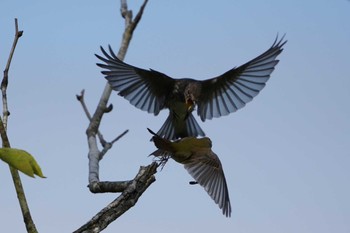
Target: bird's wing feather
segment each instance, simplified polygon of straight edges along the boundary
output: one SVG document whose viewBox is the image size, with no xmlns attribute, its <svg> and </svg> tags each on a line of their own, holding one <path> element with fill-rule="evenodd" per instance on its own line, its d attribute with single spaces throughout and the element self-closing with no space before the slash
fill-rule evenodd
<svg viewBox="0 0 350 233">
<path fill-rule="evenodd" d="M 113 51 L 109 45 L 109 54 L 101 47 L 104 57 L 96 54 L 94 55 L 106 64 L 97 63 L 97 65 L 105 70 L 102 71 L 112 88 L 136 107 L 144 111 L 157 115 L 165 106 L 165 98 L 172 89 L 175 82 L 173 79 L 164 74 L 154 70 L 147 70 L 135 67 L 125 63 L 118 58 Z"/>
<path fill-rule="evenodd" d="M 234 68 L 219 76 L 208 80 L 201 81 L 202 87 L 198 103 L 198 108 L 197 112 L 201 119 L 203 121 L 217 117 L 223 116 L 236 111 L 245 106 L 245 104 L 252 100 L 264 87 L 275 67 L 279 61 L 275 58 L 283 51 L 283 45 L 287 42 L 283 37 L 278 40 L 278 36 L 270 48 L 262 54 L 241 66 Z"/>
<path fill-rule="evenodd" d="M 220 160 L 216 154 L 209 149 L 207 153 L 206 151 L 206 156 L 192 156 L 192 159 L 189 159 L 184 165 L 185 168 L 189 173 L 207 192 L 214 201 L 218 204 L 224 215 L 228 217 L 231 215 L 231 207 L 227 185 L 225 177 Z M 197 152 L 202 154 L 203 152 Z"/>
</svg>

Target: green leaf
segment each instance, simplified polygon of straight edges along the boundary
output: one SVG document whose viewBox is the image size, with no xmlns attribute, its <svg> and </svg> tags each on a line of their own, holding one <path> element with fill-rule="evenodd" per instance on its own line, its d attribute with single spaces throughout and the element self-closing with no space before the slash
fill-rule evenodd
<svg viewBox="0 0 350 233">
<path fill-rule="evenodd" d="M 0 159 L 7 163 L 11 166 L 22 172 L 27 175 L 34 178 L 34 174 L 42 178 L 46 178 L 43 174 L 40 167 L 32 155 L 27 152 L 23 150 L 11 148 L 0 148 Z"/>
</svg>

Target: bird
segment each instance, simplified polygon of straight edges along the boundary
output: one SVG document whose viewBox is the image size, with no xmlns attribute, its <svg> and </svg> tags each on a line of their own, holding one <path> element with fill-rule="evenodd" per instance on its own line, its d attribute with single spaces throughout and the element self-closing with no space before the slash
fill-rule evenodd
<svg viewBox="0 0 350 233">
<path fill-rule="evenodd" d="M 170 140 L 191 136 L 195 137 L 206 135 L 194 117 L 192 112 L 196 109 L 198 115 L 203 122 L 207 119 L 217 118 L 234 112 L 243 107 L 255 97 L 264 87 L 275 67 L 278 63 L 277 56 L 283 51 L 283 47 L 287 41 L 277 36 L 271 47 L 255 58 L 240 66 L 233 68 L 226 72 L 216 77 L 204 80 L 197 80 L 189 78 L 174 79 L 163 73 L 152 69 L 147 70 L 130 65 L 120 60 L 109 45 L 109 54 L 101 45 L 100 48 L 104 57 L 96 54 L 94 55 L 104 63 L 97 63 L 97 65 L 103 69 L 101 72 L 107 80 L 113 90 L 117 91 L 119 95 L 128 100 L 131 104 L 140 109 L 157 116 L 162 109 L 169 109 L 169 115 L 162 126 L 156 134 Z"/>
<path fill-rule="evenodd" d="M 212 146 L 212 141 L 207 137 L 200 138 L 192 137 L 185 137 L 175 141 L 171 141 L 161 137 L 149 129 L 147 130 L 153 135 L 152 140 L 158 149 L 150 154 L 161 159 L 161 161 L 166 161 L 170 157 L 177 162 L 184 165 L 184 167 L 195 180 L 195 182 L 190 182 L 190 184 L 200 184 L 206 191 L 219 207 L 227 218 L 231 216 L 231 207 L 228 189 L 222 165 L 217 155 L 211 150 Z"/>
</svg>

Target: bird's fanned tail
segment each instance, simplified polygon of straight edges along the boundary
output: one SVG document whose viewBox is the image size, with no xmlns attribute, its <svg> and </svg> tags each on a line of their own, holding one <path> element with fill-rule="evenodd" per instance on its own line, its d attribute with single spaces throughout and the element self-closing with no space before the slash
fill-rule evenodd
<svg viewBox="0 0 350 233">
<path fill-rule="evenodd" d="M 171 140 L 175 140 L 179 138 L 190 137 L 205 136 L 205 134 L 197 122 L 192 113 L 189 114 L 185 121 L 180 121 L 175 118 L 177 117 L 170 113 L 167 118 L 166 120 L 160 129 L 157 133 L 157 135 L 166 139 Z M 177 129 L 182 129 L 180 128 L 184 128 L 185 129 L 180 131 Z M 180 124 L 186 124 L 184 125 L 178 125 Z"/>
<path fill-rule="evenodd" d="M 173 125 L 173 118 L 172 114 L 169 114 L 169 115 L 164 123 L 157 133 L 158 136 L 163 137 L 170 140 L 175 139 L 176 139 L 175 135 L 175 131 Z"/>
<path fill-rule="evenodd" d="M 195 137 L 200 136 L 205 136 L 205 134 L 204 132 L 199 125 L 194 117 L 192 113 L 187 117 L 186 122 L 186 126 L 188 135 L 186 136 L 191 136 Z"/>
</svg>

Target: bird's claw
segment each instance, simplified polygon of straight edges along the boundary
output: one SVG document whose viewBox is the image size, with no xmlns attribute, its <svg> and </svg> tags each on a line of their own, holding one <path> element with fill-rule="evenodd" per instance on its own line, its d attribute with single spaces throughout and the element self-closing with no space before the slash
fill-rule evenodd
<svg viewBox="0 0 350 233">
<path fill-rule="evenodd" d="M 170 157 L 169 155 L 163 155 L 165 156 L 158 157 L 154 157 L 153 161 L 157 162 L 159 168 L 160 167 L 162 171 L 165 165 L 168 161 Z"/>
</svg>

